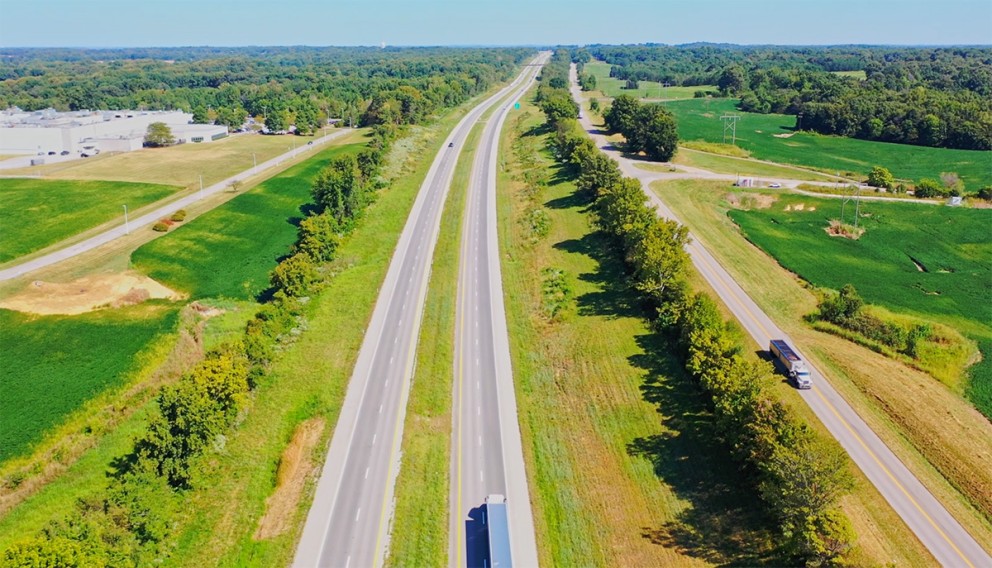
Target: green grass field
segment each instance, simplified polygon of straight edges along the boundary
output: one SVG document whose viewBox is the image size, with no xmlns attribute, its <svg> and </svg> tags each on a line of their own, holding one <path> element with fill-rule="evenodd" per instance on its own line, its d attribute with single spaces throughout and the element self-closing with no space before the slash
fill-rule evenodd
<svg viewBox="0 0 992 568">
<path fill-rule="evenodd" d="M 740 115 L 736 130 L 737 145 L 749 151 L 755 159 L 812 167 L 830 172 L 851 172 L 865 177 L 872 166 L 880 165 L 888 168 L 896 178 L 916 181 L 924 177 L 938 178 L 941 172 L 957 172 L 970 191 L 992 182 L 992 152 L 934 148 L 862 140 L 802 132 L 794 133 L 795 117 L 788 115 L 747 113 L 736 109 L 736 99 L 695 99 L 670 102 L 667 107 L 677 117 L 680 139 L 687 141 L 700 140 L 723 143 L 723 125 L 719 117 L 726 114 Z M 790 135 L 781 138 L 774 135 Z"/>
<path fill-rule="evenodd" d="M 268 288 L 268 275 L 279 259 L 288 254 L 297 234 L 296 222 L 304 216 L 299 207 L 309 202 L 312 180 L 331 158 L 358 151 L 362 146 L 357 144 L 324 149 L 318 156 L 300 164 L 260 184 L 248 192 L 166 235 L 137 249 L 131 257 L 135 267 L 170 287 L 188 293 L 192 298 L 223 297 L 235 299 L 251 299 Z"/>
<path fill-rule="evenodd" d="M 716 91 L 717 87 L 712 85 L 696 86 L 687 87 L 679 86 L 662 87 L 661 83 L 649 81 L 640 81 L 638 90 L 626 90 L 626 82 L 609 77 L 611 65 L 607 63 L 597 62 L 589 62 L 584 67 L 584 72 L 595 76 L 597 81 L 596 90 L 600 91 L 605 97 L 613 98 L 621 94 L 627 94 L 641 99 L 658 100 L 692 99 L 696 91 Z"/>
<path fill-rule="evenodd" d="M 123 205 L 132 211 L 173 194 L 181 188 L 154 184 L 105 181 L 87 181 L 9 178 L 0 181 L 0 263 L 6 262 L 50 245 L 111 220 L 118 219 L 123 224 Z"/>
<path fill-rule="evenodd" d="M 718 173 L 729 174 L 738 174 L 744 176 L 759 176 L 816 181 L 831 181 L 835 178 L 812 171 L 799 168 L 756 161 L 751 159 L 723 156 L 681 147 L 673 160 L 673 164 L 695 167 Z M 668 172 L 668 167 L 650 162 L 638 162 L 635 166 L 650 171 Z"/>
<path fill-rule="evenodd" d="M 7 310 L 0 310 L 0 350 L 3 354 L 4 371 L 0 378 L 0 461 L 19 455 L 40 439 L 44 432 L 89 399 L 103 391 L 123 384 L 131 372 L 140 367 L 142 351 L 159 337 L 174 330 L 178 311 L 175 307 L 162 303 L 148 303 L 144 305 L 118 310 L 97 312 L 76 316 L 30 316 Z"/>
<path fill-rule="evenodd" d="M 751 241 L 774 257 L 785 267 L 818 286 L 837 289 L 848 283 L 852 283 L 869 303 L 882 305 L 894 311 L 943 322 L 981 341 L 992 340 L 992 242 L 988 238 L 992 220 L 992 210 L 921 206 L 917 204 L 862 202 L 860 224 L 867 232 L 858 240 L 830 237 L 824 230 L 830 219 L 841 219 L 842 200 L 783 195 L 769 209 L 731 210 L 729 214 Z M 971 386 L 974 402 L 986 416 L 992 416 L 992 384 L 979 383 Z M 804 210 L 785 211 L 786 207 L 804 204 Z M 850 203 L 846 212 L 848 223 L 854 218 Z M 980 366 L 992 365 L 987 356 Z"/>
</svg>

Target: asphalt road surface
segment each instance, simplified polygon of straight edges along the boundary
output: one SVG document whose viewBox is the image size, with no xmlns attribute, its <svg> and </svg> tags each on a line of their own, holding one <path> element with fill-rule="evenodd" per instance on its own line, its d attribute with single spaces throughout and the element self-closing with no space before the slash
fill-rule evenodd
<svg viewBox="0 0 992 568">
<path fill-rule="evenodd" d="M 414 368 L 417 341 L 430 270 L 444 203 L 450 184 L 457 157 L 472 126 L 486 110 L 520 85 L 531 80 L 534 71 L 528 66 L 512 83 L 473 109 L 458 124 L 442 146 L 429 171 L 401 235 L 364 338 L 296 555 L 293 566 L 378 567 L 384 563 L 387 551 L 395 482 L 400 463 L 400 447 L 410 381 Z"/>
<path fill-rule="evenodd" d="M 504 306 L 496 221 L 496 172 L 500 131 L 509 109 L 531 84 L 528 80 L 485 123 L 469 184 L 462 234 L 455 324 L 454 401 L 451 475 L 449 561 L 452 567 L 490 567 L 484 499 L 492 493 L 506 496 L 512 561 L 515 566 L 537 567 L 537 551 L 518 422 Z"/>
<path fill-rule="evenodd" d="M 811 366 L 813 389 L 800 391 L 802 397 L 867 477 L 942 566 L 980 568 L 992 567 L 992 558 L 903 464 L 836 391 L 818 370 Z M 802 346 L 795 343 L 762 311 L 704 247 L 693 239 L 687 249 L 696 267 L 762 349 L 766 349 L 771 338 L 786 339 L 802 357 Z M 679 220 L 646 183 L 655 176 L 634 166 L 633 162 L 619 154 L 585 117 L 581 121 L 583 127 L 603 151 L 619 162 L 624 175 L 640 179 L 652 204 L 658 207 L 659 216 Z M 571 71 L 571 87 L 574 99 L 581 102 L 582 96 L 577 86 L 574 64 Z"/>
<path fill-rule="evenodd" d="M 0 281 L 9 280 L 41 268 L 52 265 L 96 248 L 157 221 L 202 199 L 222 191 L 228 191 L 232 181 L 242 181 L 300 154 L 311 150 L 351 131 L 350 129 L 343 129 L 313 140 L 313 145 L 304 145 L 280 155 L 195 193 L 161 206 L 145 214 L 125 220 L 122 215 L 120 226 L 108 230 L 75 244 L 70 245 L 34 259 L 0 270 Z"/>
</svg>

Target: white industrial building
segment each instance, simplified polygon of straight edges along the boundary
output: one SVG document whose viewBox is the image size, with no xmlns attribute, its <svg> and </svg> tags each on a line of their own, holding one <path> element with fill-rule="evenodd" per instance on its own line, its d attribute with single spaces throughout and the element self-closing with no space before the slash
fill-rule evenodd
<svg viewBox="0 0 992 568">
<path fill-rule="evenodd" d="M 75 155 L 85 151 L 124 152 L 141 148 L 148 126 L 155 122 L 162 122 L 169 126 L 178 143 L 193 142 L 209 142 L 227 136 L 227 128 L 222 125 L 189 124 L 193 115 L 179 111 L 86 111 L 58 112 L 53 109 L 27 112 L 14 107 L 0 112 L 0 154 L 61 154 L 65 152 Z"/>
</svg>

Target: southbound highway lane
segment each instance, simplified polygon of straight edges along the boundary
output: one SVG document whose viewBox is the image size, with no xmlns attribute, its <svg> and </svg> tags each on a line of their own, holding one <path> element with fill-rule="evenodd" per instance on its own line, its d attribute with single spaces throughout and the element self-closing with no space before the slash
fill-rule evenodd
<svg viewBox="0 0 992 568">
<path fill-rule="evenodd" d="M 496 172 L 500 131 L 511 106 L 530 86 L 528 80 L 485 123 L 478 153 L 475 159 L 468 189 L 461 242 L 455 337 L 454 399 L 449 537 L 449 564 L 454 567 L 489 566 L 485 498 L 492 493 L 506 496 L 512 560 L 516 566 L 537 567 L 537 550 L 516 408 L 501 277 L 496 218 Z M 549 54 L 543 54 L 540 62 L 545 62 Z"/>
</svg>

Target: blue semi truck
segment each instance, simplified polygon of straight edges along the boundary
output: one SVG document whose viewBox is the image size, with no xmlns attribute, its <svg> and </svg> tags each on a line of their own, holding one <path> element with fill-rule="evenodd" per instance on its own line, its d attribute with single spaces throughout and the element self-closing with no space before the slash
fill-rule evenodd
<svg viewBox="0 0 992 568">
<path fill-rule="evenodd" d="M 489 561 L 488 568 L 511 568 L 512 564 L 506 500 L 503 495 L 493 494 L 486 497 L 486 507 L 487 513 L 485 518 L 489 547 Z"/>
</svg>

